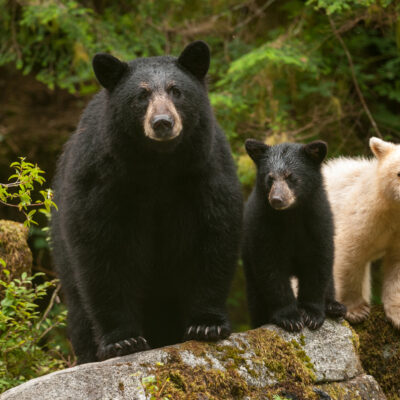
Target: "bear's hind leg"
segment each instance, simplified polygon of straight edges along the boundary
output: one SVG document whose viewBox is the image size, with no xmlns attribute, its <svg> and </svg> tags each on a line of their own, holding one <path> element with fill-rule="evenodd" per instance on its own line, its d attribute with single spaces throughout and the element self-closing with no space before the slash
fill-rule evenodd
<svg viewBox="0 0 400 400">
<path fill-rule="evenodd" d="M 257 293 L 257 288 L 254 283 L 256 279 L 252 277 L 251 271 L 249 271 L 249 267 L 245 269 L 246 275 L 246 292 L 247 302 L 251 325 L 254 329 L 268 323 L 268 319 L 265 314 L 265 309 L 267 311 L 268 307 L 264 302 L 261 296 Z"/>
<path fill-rule="evenodd" d="M 383 260 L 383 276 L 382 299 L 384 306 L 385 313 L 387 317 L 397 329 L 400 329 L 400 255 L 387 254 Z"/>
<path fill-rule="evenodd" d="M 97 350 L 97 346 L 95 342 L 92 325 L 85 312 L 82 305 L 79 300 L 78 293 L 76 292 L 76 296 L 70 296 L 71 300 L 68 301 L 68 315 L 67 319 L 68 335 L 71 341 L 77 359 L 77 363 L 81 364 L 98 361 L 96 354 Z"/>
<path fill-rule="evenodd" d="M 304 326 L 301 314 L 299 310 L 293 289 L 291 285 L 291 281 L 289 276 L 284 273 L 275 275 L 270 283 L 268 278 L 264 282 L 264 288 L 259 287 L 261 296 L 263 300 L 262 304 L 266 305 L 263 313 L 269 315 L 269 322 L 274 324 L 290 332 L 297 332 L 302 330 Z M 280 271 L 278 265 L 270 270 Z"/>
</svg>

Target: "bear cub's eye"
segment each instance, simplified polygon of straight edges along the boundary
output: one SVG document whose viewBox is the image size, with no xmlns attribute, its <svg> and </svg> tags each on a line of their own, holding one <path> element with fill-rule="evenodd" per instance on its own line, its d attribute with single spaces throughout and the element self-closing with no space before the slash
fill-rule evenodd
<svg viewBox="0 0 400 400">
<path fill-rule="evenodd" d="M 400 172 L 399 173 L 398 171 L 397 176 L 400 177 Z"/>
<path fill-rule="evenodd" d="M 173 86 L 169 88 L 168 91 L 173 97 L 178 98 L 181 96 L 181 91 L 175 86 Z"/>
</svg>

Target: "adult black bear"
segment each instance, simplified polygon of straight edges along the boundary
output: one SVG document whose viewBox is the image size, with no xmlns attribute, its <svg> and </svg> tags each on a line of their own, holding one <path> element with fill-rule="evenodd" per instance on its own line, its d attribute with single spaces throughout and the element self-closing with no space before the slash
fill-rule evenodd
<svg viewBox="0 0 400 400">
<path fill-rule="evenodd" d="M 334 293 L 332 273 L 333 261 L 333 219 L 329 203 L 325 192 L 320 167 L 328 149 L 324 142 L 318 141 L 305 145 L 284 143 L 272 147 L 258 141 L 250 139 L 246 141 L 246 150 L 257 166 L 257 182 L 245 207 L 244 228 L 243 259 L 246 274 L 248 299 L 252 323 L 255 327 L 268 323 L 273 323 L 290 331 L 299 331 L 305 325 L 312 329 L 317 329 L 324 323 L 325 311 L 331 316 L 342 316 L 346 313 L 344 306 L 334 300 Z M 298 277 L 298 295 L 296 299 L 290 283 L 291 277 Z"/>
<path fill-rule="evenodd" d="M 69 311 L 68 323 L 70 336 L 80 364 L 178 342 L 184 339 L 217 340 L 229 335 L 230 327 L 225 308 L 225 302 L 238 256 L 242 216 L 242 195 L 227 140 L 217 124 L 209 103 L 205 79 L 210 60 L 209 48 L 204 42 L 198 41 L 188 45 L 178 58 L 170 56 L 143 58 L 126 63 L 106 54 L 97 54 L 92 61 L 96 77 L 104 88 L 85 109 L 76 132 L 68 142 L 59 161 L 55 182 L 55 200 L 60 210 L 53 213 L 51 225 L 54 261 L 63 286 Z"/>
</svg>

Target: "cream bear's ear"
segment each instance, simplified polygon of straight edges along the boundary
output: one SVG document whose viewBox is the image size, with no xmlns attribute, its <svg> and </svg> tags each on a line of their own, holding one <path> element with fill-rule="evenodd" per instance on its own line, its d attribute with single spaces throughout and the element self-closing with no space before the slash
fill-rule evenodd
<svg viewBox="0 0 400 400">
<path fill-rule="evenodd" d="M 387 142 L 383 140 L 376 137 L 372 137 L 369 141 L 369 145 L 371 150 L 378 159 L 384 157 L 391 150 L 396 146 L 393 143 Z"/>
</svg>

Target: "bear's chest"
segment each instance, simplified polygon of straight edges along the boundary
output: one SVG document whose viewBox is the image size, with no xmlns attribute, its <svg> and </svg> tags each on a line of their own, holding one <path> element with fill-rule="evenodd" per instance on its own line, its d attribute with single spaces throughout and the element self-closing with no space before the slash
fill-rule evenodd
<svg viewBox="0 0 400 400">
<path fill-rule="evenodd" d="M 127 238 L 132 255 L 132 259 L 137 259 L 138 255 L 149 270 L 157 270 L 161 274 L 168 275 L 172 270 L 184 268 L 184 264 L 189 261 L 199 241 L 201 227 L 203 222 L 200 212 L 199 196 L 195 187 L 184 187 L 178 186 L 172 187 L 160 187 L 155 190 L 148 190 L 134 191 L 129 197 L 129 211 L 120 218 L 125 219 L 123 223 L 128 233 Z"/>
</svg>

